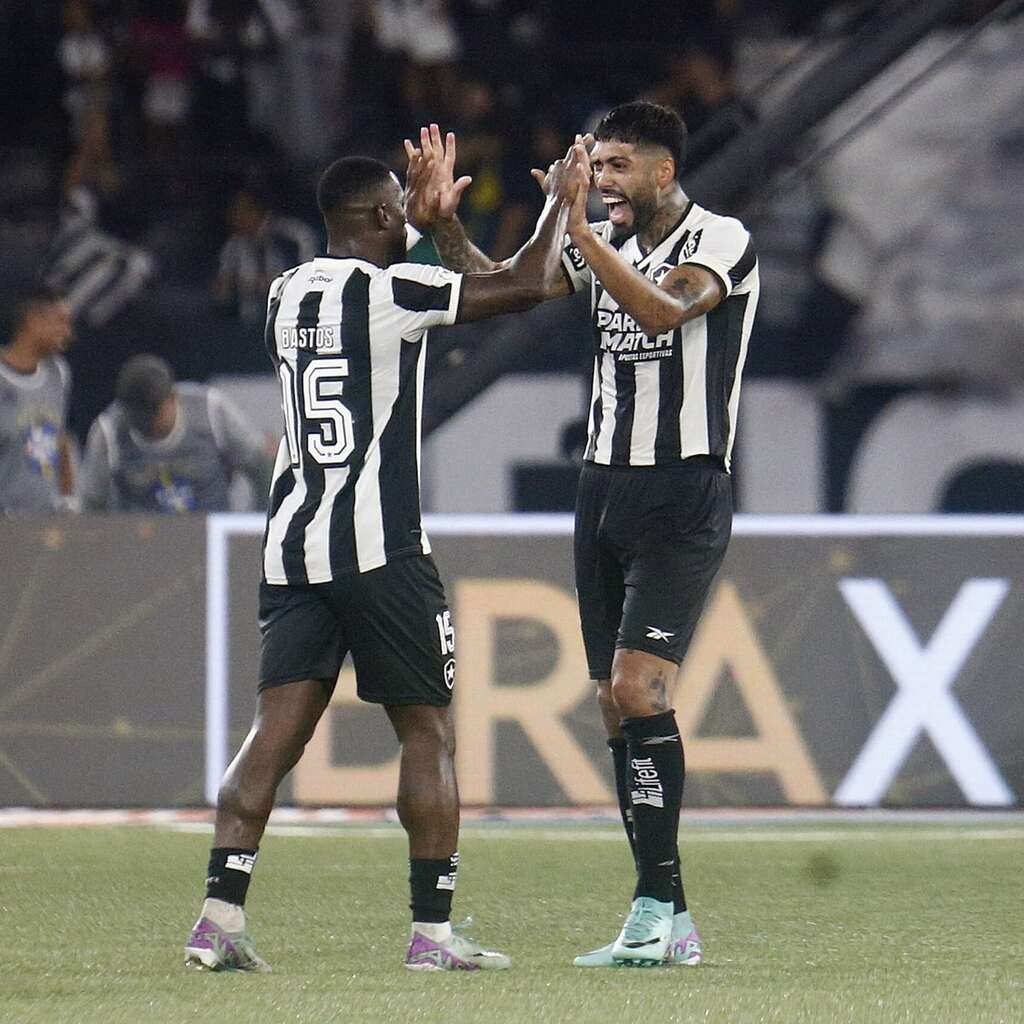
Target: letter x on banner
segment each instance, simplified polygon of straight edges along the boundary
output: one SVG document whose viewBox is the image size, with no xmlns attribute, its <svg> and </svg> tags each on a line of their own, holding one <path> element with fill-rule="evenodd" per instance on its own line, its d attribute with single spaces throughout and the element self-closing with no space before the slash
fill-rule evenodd
<svg viewBox="0 0 1024 1024">
<path fill-rule="evenodd" d="M 876 579 L 844 579 L 839 584 L 840 591 L 895 681 L 898 690 L 835 794 L 835 803 L 847 806 L 876 805 L 881 801 L 921 734 L 927 734 L 967 799 L 974 805 L 1003 806 L 1012 804 L 1015 798 L 953 695 L 951 686 L 1010 589 L 1008 581 L 1001 579 L 973 579 L 964 583 L 927 644 L 922 645 L 883 581 Z"/>
</svg>

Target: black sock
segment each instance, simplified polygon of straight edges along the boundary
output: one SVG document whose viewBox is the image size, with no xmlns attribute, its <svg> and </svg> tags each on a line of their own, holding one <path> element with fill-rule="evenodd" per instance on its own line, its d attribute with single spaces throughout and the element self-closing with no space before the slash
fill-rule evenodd
<svg viewBox="0 0 1024 1024">
<path fill-rule="evenodd" d="M 687 910 L 687 905 L 681 879 L 681 867 L 677 849 L 676 860 L 673 875 L 673 893 L 674 913 L 677 914 Z"/>
<path fill-rule="evenodd" d="M 411 912 L 413 920 L 426 923 L 442 923 L 449 920 L 456 879 L 459 856 L 457 851 L 450 858 L 436 859 L 410 859 Z"/>
<path fill-rule="evenodd" d="M 662 902 L 674 902 L 674 879 L 678 866 L 677 835 L 684 776 L 681 742 L 673 711 L 656 715 L 625 719 L 621 725 L 627 741 L 629 790 L 638 870 L 637 896 L 651 897 Z"/>
<path fill-rule="evenodd" d="M 613 738 L 608 740 L 608 745 L 613 758 L 615 784 L 621 817 L 632 855 L 635 863 L 636 859 L 636 853 L 633 820 L 633 813 L 629 797 L 628 762 L 627 744 L 625 738 Z"/>
<path fill-rule="evenodd" d="M 674 911 L 677 914 L 687 910 L 687 904 L 681 878 L 681 864 L 677 845 L 676 852 L 676 862 L 673 877 L 673 889 Z M 683 775 L 681 794 L 685 786 L 685 749 L 680 738 L 680 759 Z"/>
<path fill-rule="evenodd" d="M 635 863 L 636 855 L 633 821 L 633 813 L 629 798 L 628 765 L 627 742 L 622 738 L 608 739 L 608 745 L 613 757 L 616 791 L 624 828 Z M 687 909 L 684 890 L 682 884 L 678 852 L 673 877 L 673 891 L 674 913 L 680 913 Z M 634 899 L 640 893 L 634 892 Z"/>
<path fill-rule="evenodd" d="M 257 849 L 229 848 L 213 848 L 210 854 L 206 884 L 206 897 L 217 899 L 244 907 L 246 896 L 257 855 Z"/>
</svg>

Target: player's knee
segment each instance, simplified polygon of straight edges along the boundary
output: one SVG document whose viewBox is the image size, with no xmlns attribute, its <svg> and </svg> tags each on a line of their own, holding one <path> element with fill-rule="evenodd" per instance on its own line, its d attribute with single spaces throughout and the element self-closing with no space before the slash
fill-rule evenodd
<svg viewBox="0 0 1024 1024">
<path fill-rule="evenodd" d="M 610 699 L 619 718 L 638 717 L 650 714 L 650 697 L 643 679 L 630 672 L 615 671 L 613 675 L 608 689 Z"/>
<path fill-rule="evenodd" d="M 451 715 L 447 708 L 423 708 L 415 717 L 414 726 L 405 732 L 402 744 L 415 746 L 421 751 L 449 759 L 455 758 L 455 731 Z"/>
<path fill-rule="evenodd" d="M 429 727 L 425 728 L 422 734 L 422 743 L 436 752 L 438 756 L 447 759 L 453 759 L 455 752 L 455 733 L 451 721 L 439 716 L 433 719 Z"/>
</svg>

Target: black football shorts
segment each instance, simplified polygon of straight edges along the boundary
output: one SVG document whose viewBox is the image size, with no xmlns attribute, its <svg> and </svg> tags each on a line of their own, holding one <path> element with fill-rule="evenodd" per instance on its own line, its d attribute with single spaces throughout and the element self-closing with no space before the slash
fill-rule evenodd
<svg viewBox="0 0 1024 1024">
<path fill-rule="evenodd" d="M 619 467 L 584 462 L 578 486 L 574 546 L 576 586 L 584 643 L 591 679 L 609 679 L 616 647 L 644 651 L 679 664 L 686 654 L 713 580 L 722 563 L 731 534 L 732 514 L 731 478 L 716 458 L 697 456 L 667 467 Z"/>
<path fill-rule="evenodd" d="M 259 689 L 306 679 L 321 679 L 333 688 L 345 656 L 350 650 L 356 672 L 358 697 L 367 702 L 389 705 L 449 705 L 455 681 L 454 632 L 444 590 L 431 556 L 412 554 L 365 573 L 352 573 L 332 582 L 308 585 L 260 585 L 259 623 L 262 636 Z"/>
</svg>

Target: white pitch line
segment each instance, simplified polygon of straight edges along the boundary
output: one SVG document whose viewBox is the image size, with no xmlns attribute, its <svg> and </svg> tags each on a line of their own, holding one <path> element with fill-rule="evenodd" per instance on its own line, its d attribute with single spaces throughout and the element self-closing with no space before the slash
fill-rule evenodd
<svg viewBox="0 0 1024 1024">
<path fill-rule="evenodd" d="M 961 828 L 935 829 L 898 826 L 891 829 L 801 830 L 704 829 L 685 832 L 679 836 L 681 844 L 706 843 L 750 843 L 754 842 L 801 843 L 885 841 L 918 842 L 1024 840 L 1024 828 Z M 553 842 L 622 842 L 622 833 L 616 829 L 580 829 L 564 826 L 544 830 L 518 827 L 480 828 L 470 826 L 462 829 L 462 837 L 477 839 L 548 841 Z M 399 827 L 319 826 L 269 825 L 265 833 L 276 837 L 386 839 L 402 839 L 404 834 Z M 177 823 L 169 826 L 174 832 L 209 833 L 213 827 L 204 823 Z"/>
</svg>

